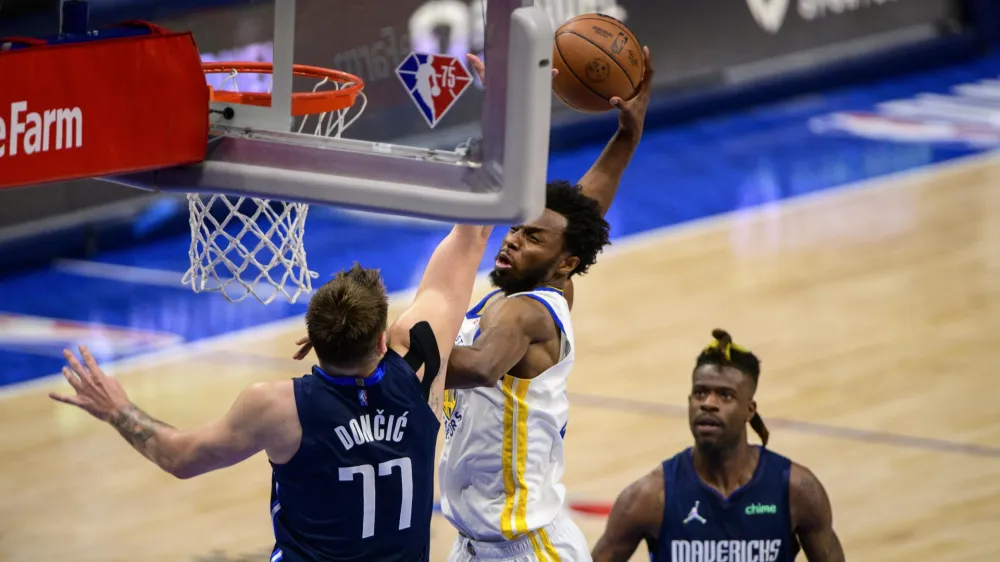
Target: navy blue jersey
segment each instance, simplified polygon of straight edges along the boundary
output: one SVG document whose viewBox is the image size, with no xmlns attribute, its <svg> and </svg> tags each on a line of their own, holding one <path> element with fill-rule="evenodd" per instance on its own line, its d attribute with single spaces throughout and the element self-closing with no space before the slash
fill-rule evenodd
<svg viewBox="0 0 1000 562">
<path fill-rule="evenodd" d="M 271 562 L 339 561 L 417 561 L 428 560 L 433 503 L 435 448 L 440 422 L 427 405 L 425 390 L 416 375 L 411 353 L 405 359 L 389 350 L 373 375 L 364 379 L 330 376 L 315 366 L 312 374 L 293 379 L 296 405 L 302 429 L 301 447 L 287 464 L 272 466 L 271 512 L 276 542 Z"/>
<path fill-rule="evenodd" d="M 738 489 L 727 499 L 700 479 L 693 466 L 692 451 L 689 447 L 663 463 L 665 494 L 663 519 L 658 539 L 650 549 L 652 562 L 793 562 L 800 548 L 792 533 L 789 503 L 789 481 L 791 460 L 761 447 L 758 465 L 750 481 Z"/>
</svg>

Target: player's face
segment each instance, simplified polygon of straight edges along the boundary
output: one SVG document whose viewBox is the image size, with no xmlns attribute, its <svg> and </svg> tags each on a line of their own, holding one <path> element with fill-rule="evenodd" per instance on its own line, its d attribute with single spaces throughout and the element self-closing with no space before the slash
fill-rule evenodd
<svg viewBox="0 0 1000 562">
<path fill-rule="evenodd" d="M 495 266 L 489 277 L 493 284 L 508 294 L 529 290 L 544 284 L 569 267 L 573 258 L 568 258 L 563 251 L 563 235 L 567 224 L 566 217 L 547 209 L 540 218 L 531 223 L 511 227 L 505 237 L 495 260 Z"/>
<path fill-rule="evenodd" d="M 693 373 L 693 385 L 689 400 L 689 423 L 698 448 L 721 449 L 733 446 L 744 438 L 745 425 L 753 414 L 752 388 L 745 374 L 733 367 L 706 364 L 698 367 Z"/>
</svg>

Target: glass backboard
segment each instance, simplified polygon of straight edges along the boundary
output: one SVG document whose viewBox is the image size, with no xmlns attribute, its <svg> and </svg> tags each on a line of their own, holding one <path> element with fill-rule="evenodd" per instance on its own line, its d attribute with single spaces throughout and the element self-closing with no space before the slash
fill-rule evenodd
<svg viewBox="0 0 1000 562">
<path fill-rule="evenodd" d="M 444 220 L 499 223 L 532 219 L 543 211 L 551 101 L 552 24 L 547 14 L 524 0 L 493 0 L 488 3 L 451 0 L 379 0 L 367 3 L 348 0 L 180 0 L 168 3 L 137 0 L 92 0 L 91 21 L 94 26 L 130 19 L 145 19 L 174 31 L 192 31 L 204 62 L 247 61 L 273 63 L 274 74 L 207 75 L 212 88 L 248 92 L 273 92 L 269 106 L 255 107 L 213 102 L 212 133 L 205 164 L 112 178 L 119 183 L 165 191 L 227 193 L 342 206 Z M 344 71 L 364 81 L 363 96 L 338 118 L 351 125 L 336 134 L 316 134 L 319 116 L 291 117 L 289 92 L 310 93 L 321 80 L 291 76 L 292 63 Z M 470 52 L 485 60 L 489 79 L 484 87 L 465 55 Z M 325 115 L 323 133 L 335 115 Z"/>
</svg>

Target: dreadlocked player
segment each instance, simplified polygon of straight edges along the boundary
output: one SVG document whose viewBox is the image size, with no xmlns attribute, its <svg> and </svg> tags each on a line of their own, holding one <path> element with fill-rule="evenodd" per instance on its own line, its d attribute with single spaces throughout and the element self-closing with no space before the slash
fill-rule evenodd
<svg viewBox="0 0 1000 562">
<path fill-rule="evenodd" d="M 625 489 L 618 497 L 610 515 L 607 527 L 592 553 L 595 562 L 628 561 L 641 540 L 646 539 L 652 562 L 792 562 L 801 547 L 810 562 L 844 562 L 844 553 L 832 526 L 832 512 L 828 496 L 818 479 L 808 469 L 766 449 L 769 433 L 757 412 L 754 396 L 760 373 L 759 360 L 752 352 L 733 343 L 730 335 L 722 330 L 713 330 L 714 341 L 697 357 L 689 400 L 689 422 L 696 446 L 682 451 Z M 761 438 L 764 446 L 751 446 L 747 441 L 747 422 Z"/>
</svg>

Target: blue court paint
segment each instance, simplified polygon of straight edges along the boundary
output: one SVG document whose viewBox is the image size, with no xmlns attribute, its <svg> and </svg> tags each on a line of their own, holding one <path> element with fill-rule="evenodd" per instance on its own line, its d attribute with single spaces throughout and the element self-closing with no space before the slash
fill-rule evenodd
<svg viewBox="0 0 1000 562">
<path fill-rule="evenodd" d="M 870 111 L 879 102 L 910 97 L 922 92 L 945 93 L 954 85 L 1000 76 L 1000 54 L 959 65 L 887 82 L 805 97 L 673 128 L 647 131 L 626 175 L 609 216 L 613 239 L 740 209 L 780 201 L 984 151 L 960 144 L 896 143 L 868 140 L 846 135 L 817 135 L 808 128 L 809 119 L 836 111 Z M 0 278 L 0 292 L 6 296 L 0 311 L 173 333 L 190 342 L 305 313 L 305 301 L 292 305 L 279 300 L 266 307 L 252 300 L 232 305 L 217 294 L 194 294 L 178 280 L 176 288 L 75 275 L 53 268 Z M 317 285 L 354 261 L 381 269 L 390 292 L 412 287 L 448 225 L 374 222 L 345 213 L 318 209 L 310 213 L 305 240 L 310 266 L 320 274 Z M 190 238 L 184 235 L 90 257 L 92 261 L 182 273 L 187 267 Z M 0 333 L 0 386 L 58 372 L 63 362 L 19 342 L 13 335 Z M 604 146 L 594 145 L 551 155 L 549 177 L 576 180 L 585 173 Z M 504 230 L 496 230 L 482 267 L 487 269 Z M 40 335 L 49 347 L 66 335 L 53 333 Z M 101 361 L 123 357 L 103 354 Z"/>
</svg>

